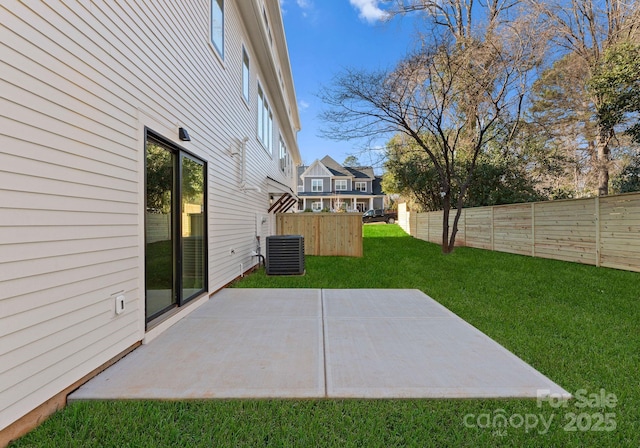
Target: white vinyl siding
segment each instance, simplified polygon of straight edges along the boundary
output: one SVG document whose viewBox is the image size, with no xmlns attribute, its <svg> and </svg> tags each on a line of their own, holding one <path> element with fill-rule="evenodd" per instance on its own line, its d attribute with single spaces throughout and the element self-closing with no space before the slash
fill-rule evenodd
<svg viewBox="0 0 640 448">
<path fill-rule="evenodd" d="M 242 77 L 242 42 L 250 55 L 263 45 L 251 40 L 238 8 L 250 9 L 253 1 L 225 2 L 223 34 L 224 66 L 211 47 L 211 3 L 158 0 L 137 8 L 128 2 L 4 2 L 1 7 L 3 37 L 0 41 L 0 223 L 0 347 L 0 430 L 144 338 L 144 131 L 146 127 L 208 162 L 208 210 L 226 210 L 209 216 L 209 277 L 209 291 L 219 290 L 239 275 L 240 267 L 250 268 L 257 260 L 249 255 L 255 247 L 256 215 L 266 214 L 266 176 L 287 182 L 276 164 L 253 137 L 246 142 L 246 184 L 263 189 L 241 191 L 241 158 L 229 156 L 229 147 L 240 149 L 242 140 L 256 134 L 256 114 L 237 93 Z M 289 152 L 299 164 L 295 134 L 287 110 L 296 104 L 274 94 L 282 90 L 265 82 L 264 89 L 274 93 L 271 123 L 280 125 Z M 126 311 L 117 317 L 114 312 L 114 293 L 126 297 Z M 263 72 L 277 70 L 272 67 L 262 67 L 254 57 L 251 76 L 269 79 Z M 178 141 L 178 126 L 187 128 L 191 142 Z"/>
</svg>

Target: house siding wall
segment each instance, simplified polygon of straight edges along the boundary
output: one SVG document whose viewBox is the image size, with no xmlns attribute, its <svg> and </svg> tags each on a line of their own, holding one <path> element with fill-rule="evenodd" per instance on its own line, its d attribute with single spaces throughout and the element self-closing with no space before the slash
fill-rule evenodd
<svg viewBox="0 0 640 448">
<path fill-rule="evenodd" d="M 295 188 L 294 174 L 286 175 L 278 168 L 277 144 L 281 132 L 296 164 L 300 162 L 289 110 L 278 103 L 296 102 L 275 82 L 264 69 L 263 43 L 251 41 L 248 26 L 233 1 L 225 2 L 225 49 L 222 61 L 209 43 L 209 1 L 156 1 L 139 4 L 82 0 L 74 3 L 48 2 L 9 2 L 0 6 L 3 25 L 0 31 L 0 292 L 0 430 L 144 337 L 144 134 L 145 126 L 208 162 L 209 291 L 219 289 L 257 261 L 249 253 L 254 249 L 258 216 L 267 215 L 267 175 Z M 274 107 L 273 154 L 268 154 L 257 140 L 257 85 L 258 79 Z M 248 106 L 242 97 L 242 44 L 251 58 L 251 97 Z M 261 190 L 240 191 L 242 161 L 228 151 L 248 136 L 246 152 L 246 183 Z M 126 312 L 118 317 L 114 312 L 114 294 L 125 294 Z M 177 141 L 177 128 L 183 126 L 190 132 L 192 142 Z"/>
</svg>

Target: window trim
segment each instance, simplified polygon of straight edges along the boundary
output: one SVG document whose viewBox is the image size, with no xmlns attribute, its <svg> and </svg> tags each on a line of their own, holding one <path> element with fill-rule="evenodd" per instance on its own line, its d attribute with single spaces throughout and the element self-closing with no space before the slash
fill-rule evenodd
<svg viewBox="0 0 640 448">
<path fill-rule="evenodd" d="M 209 29 L 209 41 L 216 51 L 219 57 L 224 61 L 224 54 L 225 32 L 225 1 L 223 0 L 210 0 Z M 214 12 L 214 2 L 217 4 L 220 10 L 222 21 L 221 25 L 220 40 L 219 45 L 216 41 L 216 37 L 213 32 L 214 24 L 213 16 Z"/>
<path fill-rule="evenodd" d="M 320 212 L 323 208 L 323 204 L 322 201 L 314 201 L 316 202 L 312 202 L 311 207 L 312 211 L 316 212 Z M 316 205 L 319 205 L 319 208 L 316 207 Z"/>
<path fill-rule="evenodd" d="M 348 189 L 348 180 L 346 179 L 337 179 L 333 182 L 335 182 L 335 190 L 338 191 L 347 191 Z M 344 188 L 338 188 L 338 183 L 340 183 L 340 185 L 344 185 Z"/>
<path fill-rule="evenodd" d="M 272 158 L 273 156 L 273 111 L 269 105 L 269 101 L 260 83 L 258 81 L 258 95 L 257 128 L 258 139 L 262 144 L 263 147 Z"/>
<path fill-rule="evenodd" d="M 323 192 L 323 180 L 321 179 L 311 179 L 311 192 Z M 316 185 L 318 181 L 319 183 L 319 189 L 315 189 L 314 186 L 315 183 Z"/>
<path fill-rule="evenodd" d="M 367 182 L 357 181 L 355 183 L 354 190 L 362 192 L 367 192 Z M 364 188 L 362 189 L 358 188 L 359 185 L 363 185 Z"/>
<path fill-rule="evenodd" d="M 262 11 L 263 13 L 263 19 L 267 33 L 270 45 L 272 46 L 273 44 L 273 40 L 270 26 L 265 6 L 263 5 Z"/>
<path fill-rule="evenodd" d="M 289 157 L 288 150 L 285 143 L 282 135 L 280 135 L 279 142 L 279 164 L 281 172 L 286 173 L 289 166 Z"/>
<path fill-rule="evenodd" d="M 250 102 L 250 95 L 251 91 L 250 86 L 251 81 L 250 66 L 250 59 L 246 47 L 242 44 L 242 95 L 248 105 Z"/>
</svg>

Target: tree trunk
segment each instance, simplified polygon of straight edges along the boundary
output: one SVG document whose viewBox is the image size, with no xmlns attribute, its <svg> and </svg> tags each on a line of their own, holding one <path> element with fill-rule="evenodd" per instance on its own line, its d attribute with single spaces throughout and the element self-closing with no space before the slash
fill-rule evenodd
<svg viewBox="0 0 640 448">
<path fill-rule="evenodd" d="M 453 252 L 458 231 L 458 226 L 462 211 L 462 196 L 458 199 L 456 213 L 454 220 L 449 241 L 450 251 Z"/>
<path fill-rule="evenodd" d="M 605 133 L 606 132 L 602 130 L 597 141 L 597 160 L 598 182 L 598 196 L 604 196 L 608 195 L 609 189 L 609 176 L 610 152 L 608 144 L 610 139 Z"/>
<path fill-rule="evenodd" d="M 447 254 L 451 253 L 453 248 L 449 244 L 449 219 L 450 209 L 451 203 L 449 194 L 446 194 L 443 198 L 443 224 L 442 241 L 441 248 L 443 254 Z"/>
</svg>

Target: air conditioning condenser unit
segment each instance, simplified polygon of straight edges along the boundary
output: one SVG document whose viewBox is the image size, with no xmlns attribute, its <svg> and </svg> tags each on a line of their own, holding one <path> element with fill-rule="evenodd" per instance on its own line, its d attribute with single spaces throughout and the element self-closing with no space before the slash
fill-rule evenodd
<svg viewBox="0 0 640 448">
<path fill-rule="evenodd" d="M 266 239 L 266 275 L 303 275 L 305 271 L 304 238 L 300 235 L 278 235 L 276 236 L 268 236 Z"/>
</svg>

